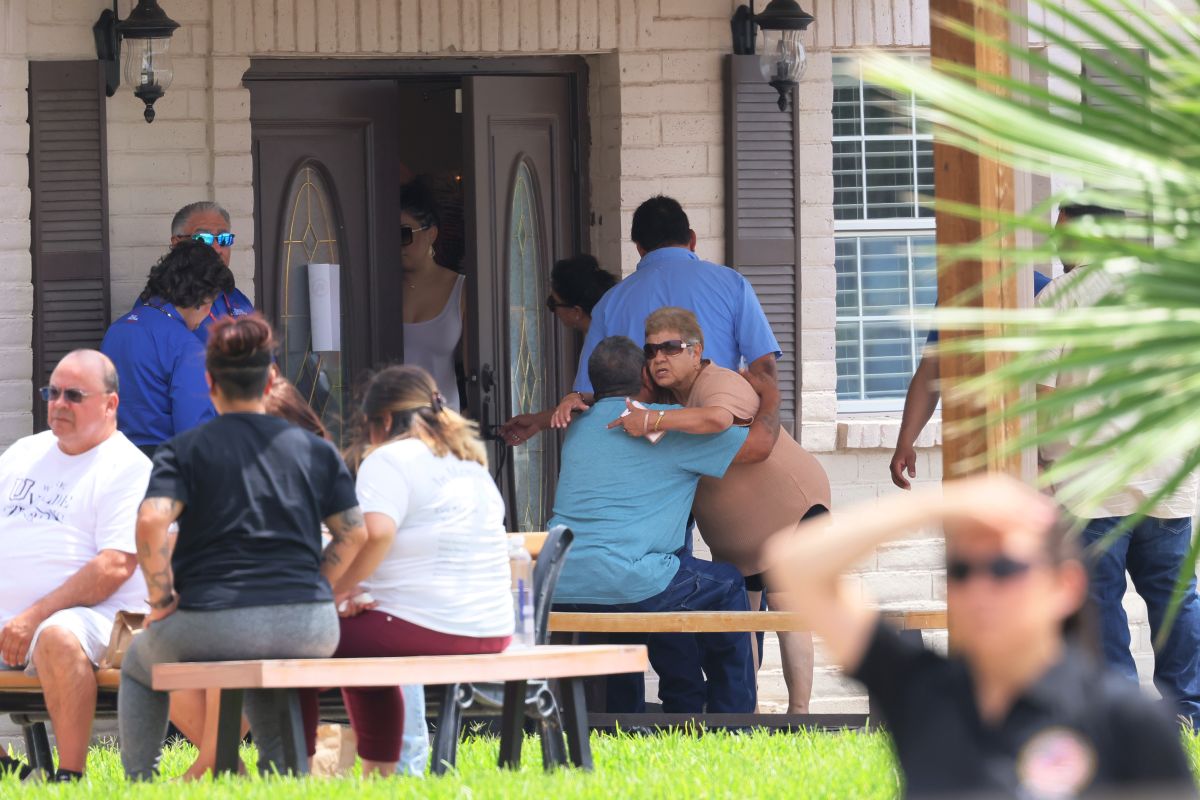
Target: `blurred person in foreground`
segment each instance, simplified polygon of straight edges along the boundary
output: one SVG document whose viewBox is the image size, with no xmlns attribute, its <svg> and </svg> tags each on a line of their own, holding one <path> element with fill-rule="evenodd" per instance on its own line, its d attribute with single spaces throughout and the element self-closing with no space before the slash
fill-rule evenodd
<svg viewBox="0 0 1200 800">
<path fill-rule="evenodd" d="M 766 544 L 771 584 L 790 594 L 789 606 L 823 641 L 832 659 L 866 687 L 881 708 L 911 796 L 1071 797 L 1109 793 L 1119 797 L 1195 796 L 1196 791 L 1177 727 L 1167 709 L 1115 675 L 1108 674 L 1086 648 L 1087 573 L 1069 526 L 1050 499 L 1006 476 L 991 476 L 946 483 L 941 492 L 912 492 L 801 524 L 795 532 L 778 535 Z M 880 545 L 934 524 L 945 527 L 947 557 L 947 602 L 955 652 L 950 659 L 900 637 L 863 598 L 845 589 L 838 580 Z"/>
</svg>

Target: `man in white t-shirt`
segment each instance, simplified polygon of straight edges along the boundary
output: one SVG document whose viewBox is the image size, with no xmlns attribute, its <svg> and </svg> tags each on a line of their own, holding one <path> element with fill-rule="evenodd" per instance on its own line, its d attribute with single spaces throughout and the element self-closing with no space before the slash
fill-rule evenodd
<svg viewBox="0 0 1200 800">
<path fill-rule="evenodd" d="M 109 359 L 95 350 L 78 350 L 61 359 L 42 392 L 48 403 L 49 431 L 22 438 L 0 455 L 0 648 L 0 668 L 23 669 L 40 677 L 57 742 L 60 761 L 55 780 L 79 779 L 84 769 L 98 691 L 93 669 L 105 651 L 117 610 L 144 611 L 145 586 L 137 570 L 135 528 L 137 508 L 145 493 L 152 462 L 117 430 L 118 387 L 116 370 Z M 0 748 L 0 772 L 22 769 Z"/>
<path fill-rule="evenodd" d="M 1152 635 L 1157 641 L 1179 572 L 1191 547 L 1192 518 L 1196 511 L 1197 482 L 1194 474 L 1157 501 L 1145 519 L 1113 541 L 1101 541 L 1146 501 L 1160 493 L 1183 465 L 1183 457 L 1172 455 L 1159 460 L 1099 504 L 1067 508 L 1087 522 L 1081 542 L 1090 549 L 1090 594 L 1098 609 L 1104 657 L 1108 666 L 1136 683 L 1138 675 L 1130 649 L 1131 638 L 1123 602 L 1127 586 L 1126 572 L 1146 604 Z M 1194 575 L 1185 588 L 1177 616 L 1163 645 L 1155 651 L 1154 680 L 1158 690 L 1176 704 L 1177 714 L 1200 726 L 1200 600 Z M 1120 291 L 1118 265 L 1083 269 L 1064 261 L 1065 274 L 1055 279 L 1038 298 L 1039 305 L 1065 310 L 1092 306 Z M 1038 455 L 1045 465 L 1058 461 L 1075 447 L 1099 445 L 1117 439 L 1135 420 L 1118 416 L 1087 437 L 1081 434 L 1042 446 Z M 1102 368 L 1062 369 L 1041 382 L 1039 396 L 1051 391 L 1066 392 L 1098 381 L 1104 374 Z M 1070 219 L 1119 215 L 1116 211 L 1094 206 L 1064 207 L 1062 216 Z M 1105 399 L 1093 398 L 1075 405 L 1068 413 L 1075 419 L 1087 418 L 1104 407 Z M 1055 362 L 1068 354 L 1061 346 L 1048 355 Z"/>
</svg>

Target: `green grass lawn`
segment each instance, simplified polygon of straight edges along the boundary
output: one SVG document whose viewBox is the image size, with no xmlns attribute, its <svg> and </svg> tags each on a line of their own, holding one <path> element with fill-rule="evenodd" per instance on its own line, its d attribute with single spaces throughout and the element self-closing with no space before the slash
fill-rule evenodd
<svg viewBox="0 0 1200 800">
<path fill-rule="evenodd" d="M 549 776 L 542 773 L 537 740 L 526 740 L 521 771 L 511 772 L 496 769 L 497 741 L 491 738 L 470 738 L 460 745 L 458 772 L 439 778 L 366 780 L 356 776 L 334 780 L 243 777 L 189 784 L 170 782 L 188 766 L 195 751 L 188 745 L 173 746 L 165 753 L 162 779 L 152 784 L 126 784 L 116 750 L 96 747 L 89 757 L 89 775 L 81 785 L 18 784 L 14 779 L 0 780 L 0 798 L 63 798 L 188 800 L 212 797 L 245 799 L 310 798 L 456 798 L 563 797 L 615 800 L 622 798 L 798 797 L 811 798 L 894 798 L 900 783 L 886 736 L 863 732 L 779 734 L 755 733 L 747 734 L 714 733 L 702 736 L 671 734 L 649 737 L 593 735 L 593 749 L 596 771 L 589 774 L 565 769 Z M 1200 738 L 1187 736 L 1194 771 L 1200 767 Z M 246 747 L 244 757 L 253 764 L 254 750 Z"/>
</svg>

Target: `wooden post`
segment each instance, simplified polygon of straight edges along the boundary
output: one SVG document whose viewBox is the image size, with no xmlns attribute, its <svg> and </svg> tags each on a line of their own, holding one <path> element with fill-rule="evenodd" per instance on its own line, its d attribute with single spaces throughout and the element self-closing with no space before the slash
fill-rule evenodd
<svg viewBox="0 0 1200 800">
<path fill-rule="evenodd" d="M 940 372 L 943 390 L 943 471 L 946 479 L 985 469 L 1021 475 L 1020 455 L 1002 456 L 1001 449 L 1019 433 L 1019 420 L 1000 423 L 998 413 L 1017 399 L 1017 394 L 983 402 L 954 395 L 953 387 L 998 365 L 1004 357 L 990 354 L 984 357 L 943 353 L 940 358 Z M 934 139 L 935 198 L 1010 212 L 1014 209 L 1014 182 L 1012 169 Z M 937 24 L 938 17 L 956 19 L 975 30 L 996 37 L 1008 37 L 1010 28 L 1001 16 L 968 0 L 931 0 L 931 58 L 970 66 L 981 72 L 1009 75 L 1008 55 L 946 31 Z M 967 305 L 986 308 L 1016 308 L 1022 305 L 1015 274 L 1000 280 L 1005 266 L 998 260 L 952 262 L 939 255 L 938 295 L 941 305 Z M 938 246 L 968 244 L 995 233 L 995 223 L 974 221 L 939 211 L 936 217 Z M 960 423 L 982 419 L 990 422 L 985 428 L 968 432 L 957 430 Z M 942 342 L 951 342 L 971 333 L 943 331 Z"/>
</svg>

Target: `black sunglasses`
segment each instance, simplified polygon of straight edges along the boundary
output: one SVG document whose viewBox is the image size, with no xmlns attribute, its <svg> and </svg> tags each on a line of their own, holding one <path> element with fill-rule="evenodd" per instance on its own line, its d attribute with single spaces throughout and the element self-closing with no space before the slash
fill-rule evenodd
<svg viewBox="0 0 1200 800">
<path fill-rule="evenodd" d="M 559 308 L 570 308 L 574 305 L 567 303 L 559 302 L 551 295 L 546 298 L 545 305 L 548 311 L 552 313 L 556 311 Z"/>
<path fill-rule="evenodd" d="M 962 584 L 975 575 L 989 575 L 993 580 L 1001 582 L 1015 578 L 1028 572 L 1034 565 L 1030 562 L 1022 562 L 1002 555 L 990 560 L 977 562 L 971 562 L 960 559 L 948 559 L 947 564 L 947 582 Z"/>
<path fill-rule="evenodd" d="M 678 355 L 688 348 L 694 346 L 695 343 L 674 339 L 655 344 L 649 343 L 644 344 L 643 349 L 646 360 L 652 360 L 658 352 L 662 352 L 667 356 L 672 357 Z"/>
<path fill-rule="evenodd" d="M 80 404 L 88 397 L 99 394 L 107 394 L 110 392 L 87 392 L 74 388 L 61 389 L 55 386 L 42 387 L 39 391 L 42 399 L 47 402 L 57 401 L 60 397 L 65 398 L 68 403 L 75 404 Z"/>
<path fill-rule="evenodd" d="M 408 225 L 402 225 L 400 228 L 402 246 L 410 245 L 413 241 L 414 232 L 426 230 L 431 226 L 425 225 L 415 228 Z"/>
</svg>

